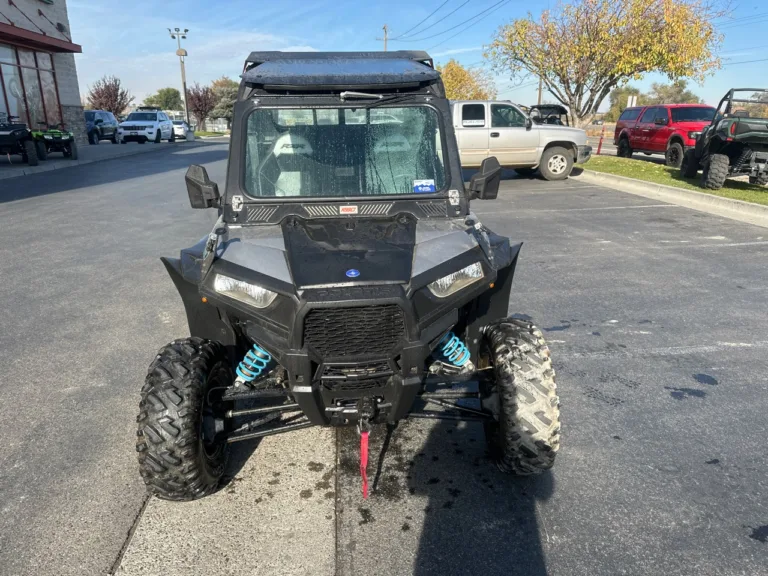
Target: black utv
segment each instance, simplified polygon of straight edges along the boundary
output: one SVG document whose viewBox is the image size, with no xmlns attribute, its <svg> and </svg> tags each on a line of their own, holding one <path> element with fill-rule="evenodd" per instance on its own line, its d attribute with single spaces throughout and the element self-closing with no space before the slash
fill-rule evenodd
<svg viewBox="0 0 768 576">
<path fill-rule="evenodd" d="M 682 176 L 686 178 L 695 178 L 698 170 L 702 170 L 701 187 L 714 190 L 722 188 L 727 178 L 733 176 L 748 176 L 750 184 L 763 185 L 768 184 L 768 89 L 749 88 L 731 89 L 722 99 L 712 123 L 697 136 L 695 147 L 686 152 L 680 168 Z"/>
<path fill-rule="evenodd" d="M 426 52 L 322 53 L 253 52 L 246 61 L 234 113 L 228 168 L 223 195 L 202 166 L 191 166 L 185 178 L 191 207 L 218 210 L 218 220 L 209 236 L 176 257 L 162 259 L 184 302 L 191 335 L 161 348 L 151 365 L 141 394 L 137 448 L 141 475 L 152 494 L 171 500 L 191 500 L 214 492 L 225 469 L 229 444 L 313 426 L 356 426 L 361 434 L 361 469 L 365 471 L 365 445 L 372 423 L 395 424 L 405 418 L 431 418 L 482 422 L 491 452 L 501 471 L 532 475 L 552 467 L 560 442 L 559 404 L 550 352 L 539 329 L 526 319 L 508 316 L 510 291 L 521 245 L 490 231 L 470 211 L 470 200 L 496 198 L 502 173 L 496 158 L 488 158 L 465 189 L 448 100 L 439 74 Z"/>
<path fill-rule="evenodd" d="M 37 148 L 32 134 L 26 124 L 18 122 L 18 117 L 3 115 L 0 115 L 0 155 L 8 156 L 13 155 L 21 155 L 24 162 L 31 166 L 37 166 L 39 163 Z"/>
</svg>

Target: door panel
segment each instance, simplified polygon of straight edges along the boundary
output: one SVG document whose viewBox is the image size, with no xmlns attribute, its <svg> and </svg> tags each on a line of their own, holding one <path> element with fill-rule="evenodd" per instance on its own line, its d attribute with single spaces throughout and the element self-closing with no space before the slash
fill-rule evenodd
<svg viewBox="0 0 768 576">
<path fill-rule="evenodd" d="M 489 125 L 487 115 L 487 105 L 483 103 L 467 103 L 459 105 L 458 120 L 456 130 L 462 166 L 469 167 L 479 166 L 489 154 Z"/>
<path fill-rule="evenodd" d="M 668 109 L 664 107 L 658 107 L 655 115 L 656 119 L 661 118 L 666 119 L 667 123 L 666 125 L 661 125 L 655 124 L 651 130 L 649 138 L 649 149 L 656 152 L 666 152 L 666 148 L 667 142 L 673 131 L 669 126 L 669 121 L 670 121 Z"/>
<path fill-rule="evenodd" d="M 491 124 L 489 146 L 491 156 L 496 156 L 502 166 L 531 166 L 537 164 L 540 133 L 537 128 L 526 130 L 526 116 L 514 106 L 505 104 L 491 104 Z"/>
<path fill-rule="evenodd" d="M 654 122 L 658 107 L 649 107 L 642 114 L 638 122 L 633 130 L 633 134 L 631 138 L 631 146 L 636 149 L 643 150 L 647 150 L 649 145 L 649 140 L 651 133 L 656 127 Z"/>
</svg>

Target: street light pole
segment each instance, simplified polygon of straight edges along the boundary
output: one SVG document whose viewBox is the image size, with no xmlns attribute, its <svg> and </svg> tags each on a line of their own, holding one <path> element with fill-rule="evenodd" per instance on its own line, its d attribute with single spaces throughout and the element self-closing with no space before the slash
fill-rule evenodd
<svg viewBox="0 0 768 576">
<path fill-rule="evenodd" d="M 188 126 L 191 126 L 190 121 L 187 94 L 187 88 L 185 70 L 185 61 L 184 59 L 187 55 L 187 51 L 181 47 L 181 39 L 186 39 L 188 31 L 188 28 L 181 31 L 178 27 L 172 31 L 169 27 L 168 30 L 172 39 L 177 39 L 178 48 L 176 52 L 180 59 L 181 74 L 182 80 L 184 104 L 186 120 Z"/>
</svg>

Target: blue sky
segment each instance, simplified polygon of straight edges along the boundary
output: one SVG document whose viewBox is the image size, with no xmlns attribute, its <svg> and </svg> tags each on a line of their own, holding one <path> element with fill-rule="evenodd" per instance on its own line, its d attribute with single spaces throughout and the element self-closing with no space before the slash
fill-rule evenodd
<svg viewBox="0 0 768 576">
<path fill-rule="evenodd" d="M 167 33 L 167 27 L 189 28 L 190 32 L 183 46 L 188 50 L 187 69 L 188 82 L 207 83 L 223 74 L 237 79 L 245 57 L 251 50 L 382 50 L 382 25 L 390 27 L 390 49 L 426 49 L 440 63 L 453 57 L 465 65 L 483 65 L 483 49 L 499 26 L 530 11 L 536 15 L 551 4 L 549 0 L 327 0 L 322 1 L 290 0 L 271 1 L 221 0 L 135 0 L 129 3 L 112 0 L 68 0 L 69 16 L 74 41 L 83 45 L 83 54 L 77 56 L 81 92 L 104 74 L 116 74 L 139 101 L 164 86 L 180 86 L 180 74 L 175 42 Z M 701 86 L 693 85 L 691 89 L 713 105 L 732 85 L 766 84 L 768 61 L 743 64 L 737 63 L 768 58 L 768 4 L 761 0 L 736 0 L 733 21 L 722 21 L 724 67 Z M 535 102 L 536 88 L 530 81 L 514 83 L 502 74 L 495 79 L 501 98 L 529 104 Z M 653 81 L 666 81 L 663 76 L 649 75 L 634 84 L 645 90 Z M 441 5 L 440 9 L 423 24 L 415 26 Z"/>
</svg>

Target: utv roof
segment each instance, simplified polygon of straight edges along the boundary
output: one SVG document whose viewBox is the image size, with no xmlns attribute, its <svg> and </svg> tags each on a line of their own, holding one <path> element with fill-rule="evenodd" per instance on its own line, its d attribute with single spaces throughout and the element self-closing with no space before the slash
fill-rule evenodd
<svg viewBox="0 0 768 576">
<path fill-rule="evenodd" d="M 252 52 L 246 61 L 242 78 L 245 83 L 270 88 L 299 90 L 361 88 L 374 89 L 384 87 L 396 88 L 413 87 L 437 82 L 441 76 L 434 68 L 432 58 L 424 51 L 395 51 L 391 52 Z"/>
</svg>

